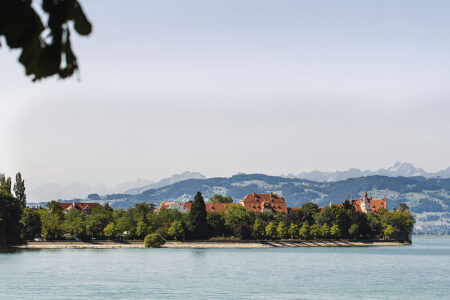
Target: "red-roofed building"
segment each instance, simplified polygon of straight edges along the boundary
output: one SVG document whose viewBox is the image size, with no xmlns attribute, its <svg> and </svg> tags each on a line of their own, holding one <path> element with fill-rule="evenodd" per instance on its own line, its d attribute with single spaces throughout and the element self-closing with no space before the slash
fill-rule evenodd
<svg viewBox="0 0 450 300">
<path fill-rule="evenodd" d="M 258 212 L 277 212 L 287 214 L 288 212 L 287 206 L 285 200 L 281 197 L 276 194 L 272 193 L 268 194 L 260 194 L 252 193 L 244 197 L 240 202 L 243 206 L 253 211 Z"/>
<path fill-rule="evenodd" d="M 207 212 L 224 212 L 228 206 L 236 206 L 241 205 L 246 208 L 253 211 L 261 213 L 264 212 L 277 212 L 287 214 L 288 210 L 285 200 L 281 197 L 277 195 L 272 193 L 268 194 L 259 194 L 253 193 L 246 196 L 238 203 L 205 203 L 205 207 Z M 185 213 L 185 209 L 181 209 L 172 202 L 162 202 L 156 211 L 163 209 L 176 209 Z M 187 211 L 190 211 L 192 204 L 191 202 L 184 202 L 186 203 L 181 203 Z"/>
<path fill-rule="evenodd" d="M 374 199 L 365 192 L 363 198 L 355 200 L 351 199 L 350 202 L 355 208 L 356 211 L 365 212 L 365 213 L 370 212 L 375 212 L 382 208 L 387 209 L 387 200 L 385 196 L 384 199 Z"/>
<path fill-rule="evenodd" d="M 207 212 L 225 212 L 225 211 L 228 206 L 232 206 L 241 205 L 237 203 L 205 203 L 205 207 Z M 188 203 L 184 203 L 185 207 L 190 211 L 192 204 L 191 202 L 186 202 Z"/>
<path fill-rule="evenodd" d="M 156 208 L 156 212 L 158 212 L 163 209 L 174 209 L 179 211 L 183 213 L 187 212 L 190 210 L 186 207 L 186 203 L 184 203 L 178 200 L 171 202 L 165 201 L 161 202 L 161 204 Z"/>
<path fill-rule="evenodd" d="M 78 202 L 80 203 L 73 202 L 71 203 L 58 203 L 61 208 L 67 213 L 71 210 L 74 209 L 79 212 L 83 212 L 89 214 L 90 214 L 93 208 L 101 206 L 99 203 L 84 203 Z"/>
</svg>

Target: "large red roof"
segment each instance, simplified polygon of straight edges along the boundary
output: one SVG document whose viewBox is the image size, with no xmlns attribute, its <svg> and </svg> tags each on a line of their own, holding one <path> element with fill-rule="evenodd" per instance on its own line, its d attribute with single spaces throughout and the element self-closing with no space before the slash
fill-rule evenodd
<svg viewBox="0 0 450 300">
<path fill-rule="evenodd" d="M 244 197 L 240 202 L 247 208 L 251 210 L 256 212 L 271 211 L 278 212 L 286 214 L 289 212 L 288 211 L 285 200 L 281 197 L 276 194 L 271 193 L 269 194 L 260 194 L 252 193 Z"/>
<path fill-rule="evenodd" d="M 226 207 L 234 205 L 241 205 L 237 203 L 205 203 L 206 211 L 209 212 L 225 212 L 226 208 Z M 188 202 L 184 203 L 184 206 L 190 211 L 192 204 L 191 202 Z"/>
</svg>

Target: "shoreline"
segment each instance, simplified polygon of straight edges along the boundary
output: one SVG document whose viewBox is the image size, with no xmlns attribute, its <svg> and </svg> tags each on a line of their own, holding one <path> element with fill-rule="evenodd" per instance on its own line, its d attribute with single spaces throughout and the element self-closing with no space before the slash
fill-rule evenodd
<svg viewBox="0 0 450 300">
<path fill-rule="evenodd" d="M 190 241 L 184 242 L 168 241 L 160 248 L 173 248 L 212 249 L 235 248 L 277 248 L 300 247 L 362 247 L 385 246 L 396 246 L 409 245 L 412 243 L 393 241 L 361 241 L 339 240 L 313 240 L 309 241 L 223 241 Z M 132 241 L 128 242 L 106 241 L 86 242 L 78 241 L 40 242 L 31 241 L 26 244 L 10 246 L 10 249 L 105 249 L 128 248 L 145 248 L 143 241 Z"/>
</svg>

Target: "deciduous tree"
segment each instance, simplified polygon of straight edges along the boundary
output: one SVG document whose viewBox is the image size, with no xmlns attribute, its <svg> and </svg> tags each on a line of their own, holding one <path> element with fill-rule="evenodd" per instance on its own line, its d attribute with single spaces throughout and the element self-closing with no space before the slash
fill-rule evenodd
<svg viewBox="0 0 450 300">
<path fill-rule="evenodd" d="M 299 230 L 299 234 L 301 238 L 306 240 L 310 238 L 310 228 L 307 222 L 304 222 Z"/>
<path fill-rule="evenodd" d="M 41 235 L 42 227 L 41 229 L 42 225 L 41 218 L 37 210 L 29 208 L 26 208 L 23 213 L 21 221 L 22 225 L 22 230 L 24 239 L 29 240 L 31 240 Z"/>
<path fill-rule="evenodd" d="M 263 239 L 265 234 L 265 230 L 264 226 L 260 220 L 258 219 L 256 219 L 253 225 L 253 237 L 257 239 Z"/>
<path fill-rule="evenodd" d="M 291 223 L 289 228 L 288 233 L 291 239 L 298 239 L 299 235 L 299 228 L 297 224 Z"/>
<path fill-rule="evenodd" d="M 337 224 L 333 224 L 330 229 L 330 235 L 334 238 L 339 238 L 341 235 L 341 233 L 338 225 Z"/>
<path fill-rule="evenodd" d="M 215 194 L 213 197 L 209 198 L 208 202 L 211 203 L 233 203 L 233 198 L 230 196 L 224 196 L 219 194 Z"/>
<path fill-rule="evenodd" d="M 279 238 L 282 239 L 286 238 L 288 234 L 288 228 L 285 222 L 280 222 L 277 227 L 277 233 Z"/>
<path fill-rule="evenodd" d="M 174 221 L 173 221 L 168 230 L 168 235 L 173 237 L 176 241 L 179 237 L 180 239 L 183 235 L 183 227 L 181 221 L 176 220 Z"/>
<path fill-rule="evenodd" d="M 277 228 L 273 222 L 269 222 L 265 228 L 265 234 L 267 239 L 275 239 L 277 234 Z"/>
</svg>

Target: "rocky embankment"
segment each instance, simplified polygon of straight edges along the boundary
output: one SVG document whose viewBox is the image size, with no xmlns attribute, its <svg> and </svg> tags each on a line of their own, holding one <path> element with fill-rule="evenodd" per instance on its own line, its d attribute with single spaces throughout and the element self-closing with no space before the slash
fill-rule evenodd
<svg viewBox="0 0 450 300">
<path fill-rule="evenodd" d="M 358 247 L 381 246 L 393 246 L 408 245 L 408 243 L 393 241 L 362 241 L 340 240 L 316 240 L 312 241 L 194 241 L 178 242 L 170 241 L 163 245 L 164 248 L 264 248 L 287 247 Z M 125 248 L 144 248 L 144 241 L 131 241 L 127 242 L 107 241 L 84 242 L 72 241 L 33 242 L 22 245 L 11 246 L 12 248 L 25 249 L 69 249 L 83 248 L 102 249 Z"/>
</svg>

